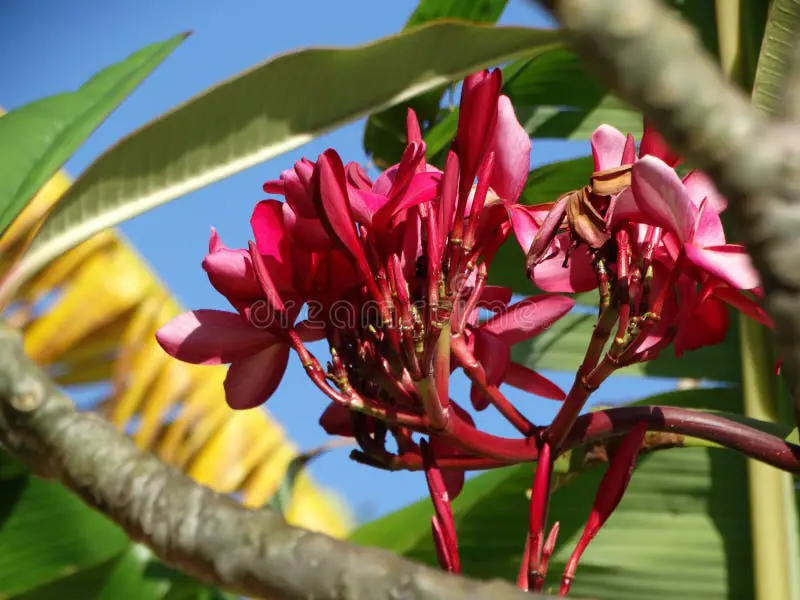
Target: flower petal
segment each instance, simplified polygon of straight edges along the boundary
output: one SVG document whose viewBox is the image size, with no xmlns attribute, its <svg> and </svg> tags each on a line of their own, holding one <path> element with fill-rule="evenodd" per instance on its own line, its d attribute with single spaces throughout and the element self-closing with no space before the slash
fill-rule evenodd
<svg viewBox="0 0 800 600">
<path fill-rule="evenodd" d="M 559 401 L 563 401 L 566 395 L 562 389 L 548 379 L 534 371 L 522 365 L 512 362 L 507 366 L 504 383 L 516 388 L 541 397 Z"/>
<path fill-rule="evenodd" d="M 462 87 L 459 115 L 455 145 L 460 159 L 463 184 L 471 185 L 486 151 L 490 149 L 488 141 L 492 139 L 497 120 L 497 110 L 503 73 L 498 69 L 491 71 L 486 70 L 473 74 L 465 78 Z"/>
<path fill-rule="evenodd" d="M 736 308 L 741 312 L 751 318 L 774 330 L 775 325 L 773 320 L 767 312 L 761 307 L 757 301 L 751 298 L 740 291 L 726 286 L 719 286 L 714 289 L 713 296 Z"/>
<path fill-rule="evenodd" d="M 683 183 L 693 202 L 698 208 L 703 200 L 707 199 L 714 211 L 720 214 L 727 208 L 727 200 L 716 188 L 712 180 L 706 175 L 698 170 L 693 170 L 683 178 Z"/>
<path fill-rule="evenodd" d="M 645 119 L 644 124 L 644 130 L 640 145 L 639 156 L 644 157 L 648 155 L 655 157 L 661 160 L 670 167 L 674 167 L 682 162 L 681 157 L 672 151 L 664 139 L 655 129 L 649 121 Z"/>
<path fill-rule="evenodd" d="M 313 195 L 318 207 L 318 213 L 331 238 L 340 245 L 345 252 L 352 258 L 364 277 L 371 277 L 371 272 L 357 233 L 345 178 L 344 167 L 338 154 L 333 149 L 328 149 L 319 158 L 317 163 L 318 193 Z"/>
<path fill-rule="evenodd" d="M 693 244 L 703 247 L 725 245 L 725 236 L 722 223 L 717 212 L 711 206 L 708 200 L 704 199 L 699 206 L 696 222 L 694 229 Z"/>
<path fill-rule="evenodd" d="M 729 325 L 729 312 L 727 306 L 721 301 L 710 297 L 688 313 L 679 326 L 674 342 L 674 348 L 676 356 L 680 357 L 684 352 L 698 349 L 702 347 L 719 344 L 725 339 Z"/>
<path fill-rule="evenodd" d="M 261 350 L 278 342 L 278 338 L 264 330 L 256 328 L 245 318 L 237 314 L 219 310 L 202 309 L 179 315 L 158 330 L 156 334 L 157 341 L 168 354 L 184 362 L 209 365 L 227 363 L 246 358 Z"/>
<path fill-rule="evenodd" d="M 290 239 L 285 225 L 283 208 L 284 204 L 276 200 L 266 200 L 258 203 L 255 208 L 250 221 L 256 242 L 257 249 L 262 258 L 272 280 L 279 290 L 291 289 L 291 264 Z"/>
<path fill-rule="evenodd" d="M 504 200 L 514 203 L 518 200 L 524 188 L 530 168 L 531 140 L 528 134 L 518 121 L 512 104 L 508 96 L 502 95 L 498 101 L 497 107 L 498 113 L 496 126 L 494 134 L 493 151 L 495 156 L 493 169 L 490 178 L 490 187 Z"/>
<path fill-rule="evenodd" d="M 687 192 L 675 171 L 661 160 L 652 156 L 646 156 L 634 164 L 632 171 L 632 187 L 635 200 L 641 211 L 655 224 L 674 234 L 681 243 L 691 239 L 695 218 L 696 210 Z"/>
<path fill-rule="evenodd" d="M 760 283 L 759 275 L 744 247 L 736 244 L 732 244 L 702 248 L 688 243 L 685 247 L 686 256 L 692 263 L 737 289 L 749 290 L 758 287 Z"/>
<path fill-rule="evenodd" d="M 288 345 L 281 343 L 265 349 L 255 355 L 231 364 L 224 382 L 224 388 L 228 405 L 235 410 L 244 410 L 256 407 L 266 402 L 277 388 L 285 372 L 289 356 L 289 349 Z"/>
<path fill-rule="evenodd" d="M 567 266 L 564 266 L 565 253 L 563 249 L 568 243 L 568 233 L 560 235 L 555 244 L 561 249 L 536 266 L 533 272 L 532 282 L 540 289 L 547 292 L 574 293 L 588 292 L 598 287 L 597 279 L 589 250 L 585 245 L 578 247 L 571 252 Z"/>
<path fill-rule="evenodd" d="M 510 346 L 534 337 L 551 326 L 555 322 L 569 312 L 574 305 L 574 299 L 556 294 L 542 294 L 536 296 L 532 296 L 513 305 L 504 313 L 494 316 L 483 324 L 480 329 L 498 337 Z"/>
<path fill-rule="evenodd" d="M 591 134 L 591 145 L 595 171 L 600 171 L 612 168 L 619 167 L 622 163 L 623 154 L 626 144 L 626 136 L 615 128 L 606 124 L 602 124 Z"/>
<path fill-rule="evenodd" d="M 511 288 L 492 285 L 486 285 L 483 290 L 479 298 L 477 306 L 495 312 L 499 312 L 505 310 L 512 298 L 512 292 Z"/>
<path fill-rule="evenodd" d="M 510 348 L 508 344 L 480 327 L 476 332 L 474 353 L 475 357 L 481 364 L 486 374 L 487 385 L 498 386 L 503 381 L 510 359 Z M 473 383 L 471 391 L 471 401 L 476 410 L 484 410 L 489 404 L 489 400 L 478 386 Z"/>
<path fill-rule="evenodd" d="M 244 250 L 233 250 L 225 248 L 221 248 L 207 255 L 201 265 L 206 272 L 213 287 L 228 299 L 252 299 L 261 297 L 261 290 L 255 275 L 249 253 Z"/>
<path fill-rule="evenodd" d="M 292 241 L 298 244 L 307 251 L 323 251 L 332 248 L 332 242 L 321 222 L 315 218 L 307 218 L 299 216 L 286 202 L 282 205 L 283 211 L 283 217 L 286 230 Z M 293 269 L 298 268 L 292 262 Z M 294 257 L 295 253 L 290 253 Z"/>
</svg>

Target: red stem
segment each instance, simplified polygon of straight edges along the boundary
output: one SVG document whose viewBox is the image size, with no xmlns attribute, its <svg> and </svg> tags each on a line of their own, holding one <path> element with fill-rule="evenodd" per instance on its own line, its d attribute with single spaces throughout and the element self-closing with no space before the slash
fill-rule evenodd
<svg viewBox="0 0 800 600">
<path fill-rule="evenodd" d="M 541 571 L 542 555 L 544 544 L 544 533 L 546 525 L 550 493 L 550 484 L 553 464 L 551 454 L 551 447 L 546 441 L 541 447 L 533 482 L 530 506 L 530 518 L 529 533 L 530 539 L 528 569 L 528 588 L 536 592 L 540 591 L 544 582 L 544 575 Z"/>
</svg>

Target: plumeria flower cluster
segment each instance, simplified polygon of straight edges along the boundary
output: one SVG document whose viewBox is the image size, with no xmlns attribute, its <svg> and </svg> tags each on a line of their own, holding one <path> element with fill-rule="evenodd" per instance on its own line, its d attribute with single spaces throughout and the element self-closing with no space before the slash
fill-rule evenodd
<svg viewBox="0 0 800 600">
<path fill-rule="evenodd" d="M 719 342 L 726 332 L 728 304 L 768 323 L 757 302 L 759 281 L 742 247 L 726 243 L 719 216 L 726 204 L 704 175 L 694 172 L 681 179 L 673 170 L 678 161 L 654 131 L 647 129 L 636 157 L 634 139 L 604 125 L 591 137 L 596 169 L 585 188 L 564 195 L 553 204 L 531 207 L 519 204 L 530 165 L 531 141 L 501 90 L 501 72 L 496 70 L 476 73 L 463 82 L 457 132 L 441 170 L 426 162 L 426 147 L 414 111 L 407 112 L 407 144 L 401 160 L 372 180 L 356 162 L 345 164 L 334 150 L 326 150 L 314 161 L 303 159 L 263 188 L 272 197 L 257 203 L 251 221 L 254 240 L 247 249 L 228 249 L 213 230 L 203 266 L 213 287 L 230 302 L 231 311 L 197 310 L 179 316 L 157 332 L 158 343 L 172 356 L 196 364 L 230 364 L 224 386 L 227 402 L 233 409 L 249 409 L 265 403 L 280 385 L 291 351 L 296 353 L 311 380 L 330 401 L 319 422 L 329 434 L 353 437 L 360 447 L 352 457 L 379 468 L 424 470 L 433 501 L 432 530 L 442 568 L 460 572 L 457 538 L 450 503 L 463 486 L 465 471 L 537 460 L 520 587 L 540 590 L 558 531 L 557 524 L 544 536 L 551 469 L 591 391 L 618 367 L 653 358 L 672 342 L 677 353 Z M 599 323 L 569 395 L 540 374 L 511 360 L 511 346 L 538 335 L 570 311 L 575 301 L 565 294 L 599 289 Z M 622 497 L 646 429 L 637 424 L 619 447 L 601 488 L 586 531 L 564 575 L 566 594 L 580 554 Z M 511 289 L 486 284 L 499 247 L 513 234 L 527 255 L 529 275 L 543 292 L 513 303 Z M 537 427 L 509 401 L 499 387 L 504 384 L 563 404 L 552 426 Z M 470 413 L 492 407 L 522 434 L 516 440 L 478 430 Z M 458 368 L 471 380 L 469 400 L 450 398 L 449 381 Z M 331 355 L 324 367 L 306 344 L 325 339 Z M 616 333 L 608 351 L 602 356 L 615 324 Z"/>
</svg>

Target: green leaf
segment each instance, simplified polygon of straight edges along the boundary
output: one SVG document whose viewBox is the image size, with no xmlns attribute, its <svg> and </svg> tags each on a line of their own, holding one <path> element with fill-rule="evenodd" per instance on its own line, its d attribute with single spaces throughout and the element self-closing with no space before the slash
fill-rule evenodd
<svg viewBox="0 0 800 600">
<path fill-rule="evenodd" d="M 319 134 L 372 111 L 391 106 L 483 67 L 528 55 L 542 47 L 556 43 L 560 35 L 557 31 L 510 27 L 501 28 L 440 21 L 363 46 L 345 49 L 308 49 L 280 56 L 209 90 L 122 140 L 92 164 L 79 178 L 41 228 L 14 281 L 22 281 L 52 259 L 98 231 L 300 145 Z"/>
<path fill-rule="evenodd" d="M 393 164 L 398 162 L 406 145 L 406 116 L 408 108 L 413 108 L 424 132 L 436 120 L 442 97 L 448 86 L 439 86 L 433 89 L 370 116 L 366 122 L 363 141 L 365 151 L 379 168 L 384 169 Z M 505 8 L 508 0 L 474 0 L 467 2 L 460 0 L 421 0 L 406 24 L 404 30 L 410 29 L 431 21 L 441 19 L 454 19 L 477 23 L 495 23 Z"/>
<path fill-rule="evenodd" d="M 768 113 L 775 113 L 778 108 L 778 101 L 789 65 L 790 57 L 794 42 L 794 37 L 800 29 L 800 4 L 794 0 L 772 0 L 770 6 L 753 87 L 752 102 L 755 106 Z"/>
<path fill-rule="evenodd" d="M 129 542 L 123 531 L 103 516 L 89 509 L 78 499 L 58 484 L 25 476 L 0 481 L 0 596 L 16 595 L 63 578 L 71 574 L 100 565 L 121 552 Z"/>
<path fill-rule="evenodd" d="M 126 59 L 99 72 L 76 91 L 44 98 L 11 111 L 0 119 L 0 236 L 45 183 L 68 159 L 90 134 L 188 35 L 182 34 L 140 50 Z"/>
<path fill-rule="evenodd" d="M 752 583 L 747 499 L 741 492 L 746 476 L 744 458 L 731 452 L 717 449 L 689 448 L 659 452 L 643 457 L 633 476 L 630 487 L 614 515 L 592 543 L 579 566 L 572 594 L 602 600 L 723 599 L 732 600 L 752 598 Z M 531 485 L 532 465 L 523 465 L 489 472 L 469 480 L 453 505 L 465 574 L 486 578 L 501 576 L 512 580 L 516 577 L 529 518 L 529 505 L 524 492 Z M 383 547 L 429 564 L 436 564 L 435 553 L 430 537 L 431 502 L 426 499 L 364 526 L 354 532 L 351 540 L 363 545 Z M 554 493 L 549 520 L 561 522 L 561 531 L 545 589 L 557 583 L 560 573 L 583 528 L 604 468 L 600 466 L 572 479 Z M 694 389 L 685 403 L 697 408 L 704 402 L 708 408 L 729 408 L 737 399 L 723 390 L 703 390 L 712 394 L 698 395 Z"/>
<path fill-rule="evenodd" d="M 711 381 L 738 382 L 741 374 L 738 359 L 738 324 L 736 319 L 731 319 L 729 331 L 723 343 L 686 353 L 680 358 L 675 357 L 671 346 L 662 351 L 657 359 L 643 364 L 637 364 L 620 369 L 617 373 L 623 376 L 652 376 L 674 378 L 688 378 Z M 574 372 L 582 361 L 597 315 L 572 312 L 561 319 L 540 335 L 528 342 L 518 344 L 512 348 L 512 359 L 533 369 L 545 369 Z"/>
<path fill-rule="evenodd" d="M 428 21 L 439 19 L 455 19 L 479 23 L 495 23 L 501 16 L 507 4 L 507 0 L 475 0 L 468 2 L 461 0 L 420 0 L 419 4 L 405 25 L 404 29 L 408 29 L 422 24 Z"/>
<path fill-rule="evenodd" d="M 28 470 L 0 450 L 0 584 L 0 598 L 19 600 L 49 600 L 56 597 L 65 600 L 173 600 L 229 599 L 233 597 L 159 563 L 146 547 L 132 543 L 120 528 L 101 514 L 91 509 L 58 483 L 44 481 L 31 476 Z M 5 465 L 14 465 L 15 475 L 7 469 Z"/>
</svg>

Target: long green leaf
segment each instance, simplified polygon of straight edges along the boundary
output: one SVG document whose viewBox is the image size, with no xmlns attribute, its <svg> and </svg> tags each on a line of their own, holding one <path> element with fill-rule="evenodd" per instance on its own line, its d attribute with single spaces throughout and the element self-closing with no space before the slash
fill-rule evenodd
<svg viewBox="0 0 800 600">
<path fill-rule="evenodd" d="M 643 458 L 636 470 L 629 489 L 617 511 L 590 546 L 579 567 L 572 593 L 576 596 L 606 600 L 718 599 L 749 600 L 752 594 L 747 499 L 740 493 L 745 481 L 744 459 L 734 453 L 716 449 L 689 448 L 659 452 Z M 516 578 L 529 518 L 529 504 L 525 494 L 532 481 L 532 466 L 524 465 L 490 472 L 471 479 L 453 505 L 465 574 L 486 578 L 497 577 Z M 359 528 L 350 539 L 362 545 L 384 547 L 429 564 L 437 564 L 430 536 L 431 501 L 423 500 Z M 555 584 L 585 522 L 604 468 L 599 467 L 569 481 L 554 493 L 549 519 L 561 522 L 561 532 L 545 589 Z M 728 409 L 737 402 L 736 392 L 725 390 L 694 390 L 671 402 L 697 408 Z"/>
<path fill-rule="evenodd" d="M 45 98 L 12 110 L 0 119 L 0 236 L 48 179 L 60 168 L 91 133 L 185 38 L 189 34 L 183 34 L 143 48 L 126 59 L 99 72 L 76 91 Z"/>
<path fill-rule="evenodd" d="M 168 597 L 174 600 L 228 599 L 232 597 L 165 566 L 156 560 L 148 549 L 131 543 L 123 531 L 104 516 L 88 507 L 59 484 L 32 477 L 27 469 L 0 450 L 0 598 L 19 600 L 48 600 L 55 597 L 64 600 L 162 600 Z"/>
<path fill-rule="evenodd" d="M 93 163 L 73 185 L 38 234 L 12 285 L 30 275 L 56 256 L 96 232 L 302 144 L 321 133 L 377 109 L 393 105 L 483 67 L 521 57 L 558 40 L 558 31 L 510 27 L 499 28 L 452 22 L 437 22 L 363 46 L 346 49 L 312 49 L 291 53 L 272 60 L 211 89 L 127 137 Z"/>
<path fill-rule="evenodd" d="M 734 318 L 725 340 L 720 344 L 699 349 L 685 354 L 680 358 L 675 357 L 671 347 L 665 348 L 656 360 L 626 367 L 617 372 L 623 376 L 651 376 L 675 378 L 687 378 L 713 381 L 738 382 L 741 375 L 738 359 L 738 323 Z M 512 356 L 514 360 L 531 368 L 574 372 L 582 360 L 596 320 L 596 314 L 582 314 L 573 312 L 561 319 L 540 335 L 529 342 L 520 343 L 512 348 Z"/>
<path fill-rule="evenodd" d="M 365 151 L 379 168 L 385 169 L 390 165 L 398 162 L 406 145 L 406 116 L 408 108 L 413 108 L 424 131 L 435 122 L 442 98 L 448 86 L 437 87 L 370 116 L 365 125 L 363 141 Z M 421 0 L 419 4 L 405 25 L 404 31 L 435 20 L 453 19 L 476 23 L 494 23 L 498 20 L 505 8 L 508 0 L 471 0 L 467 2 L 460 0 Z"/>
<path fill-rule="evenodd" d="M 795 36 L 800 29 L 800 3 L 794 0 L 772 0 L 769 10 L 766 28 L 764 34 L 753 88 L 752 101 L 755 106 L 768 113 L 774 113 L 778 108 L 778 100 L 788 67 Z"/>
</svg>

